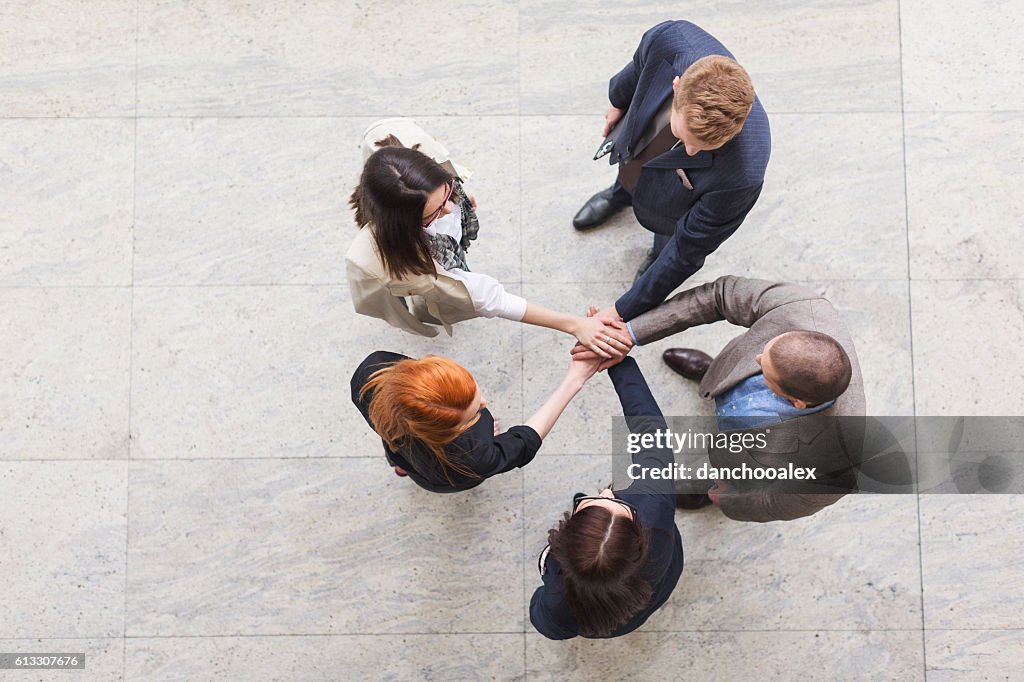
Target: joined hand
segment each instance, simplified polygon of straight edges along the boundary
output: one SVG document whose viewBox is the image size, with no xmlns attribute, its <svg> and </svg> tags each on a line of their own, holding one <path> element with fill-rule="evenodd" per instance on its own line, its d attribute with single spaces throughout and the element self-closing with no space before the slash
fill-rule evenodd
<svg viewBox="0 0 1024 682">
<path fill-rule="evenodd" d="M 573 360 L 585 361 L 602 360 L 596 371 L 602 371 L 620 362 L 634 345 L 625 324 L 619 316 L 614 307 L 599 309 L 594 306 L 590 306 L 587 315 L 589 319 L 602 321 L 605 329 L 613 329 L 619 332 L 619 345 L 622 351 L 612 356 L 595 352 L 593 348 L 582 342 L 578 342 L 572 348 L 570 352 Z"/>
</svg>

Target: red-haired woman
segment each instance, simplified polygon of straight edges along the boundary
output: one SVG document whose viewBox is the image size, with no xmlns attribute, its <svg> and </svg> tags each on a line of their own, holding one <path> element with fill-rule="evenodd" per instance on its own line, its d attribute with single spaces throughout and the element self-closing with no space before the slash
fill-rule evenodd
<svg viewBox="0 0 1024 682">
<path fill-rule="evenodd" d="M 566 406 L 597 369 L 600 361 L 571 361 L 563 379 L 547 400 L 524 424 L 515 426 L 502 433 L 487 408 L 487 402 L 470 372 L 450 358 L 432 356 L 416 359 L 390 352 L 378 351 L 368 356 L 355 371 L 351 381 L 352 400 L 370 426 L 383 440 L 386 456 L 398 475 L 407 475 L 423 488 L 435 492 L 457 492 L 477 486 L 487 478 L 527 464 L 534 458 L 542 442 Z"/>
<path fill-rule="evenodd" d="M 666 448 L 644 448 L 632 456 L 631 476 L 637 477 L 626 490 L 604 489 L 598 496 L 575 495 L 573 507 L 547 536 L 549 544 L 538 561 L 544 584 L 536 589 L 530 603 L 530 621 L 541 634 L 552 639 L 618 637 L 638 628 L 667 601 L 683 571 L 683 545 L 674 521 L 674 490 L 672 481 L 645 475 L 654 469 L 662 469 L 673 462 L 672 451 Z M 634 359 L 628 357 L 608 369 L 631 433 L 648 433 L 668 427 Z"/>
</svg>

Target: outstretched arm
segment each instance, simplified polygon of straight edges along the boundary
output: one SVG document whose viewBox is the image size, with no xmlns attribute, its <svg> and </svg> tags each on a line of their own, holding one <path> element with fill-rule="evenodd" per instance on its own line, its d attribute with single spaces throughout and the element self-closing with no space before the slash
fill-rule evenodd
<svg viewBox="0 0 1024 682">
<path fill-rule="evenodd" d="M 623 319 L 629 321 L 663 302 L 672 291 L 703 267 L 706 257 L 716 250 L 740 225 L 756 202 L 761 190 L 761 185 L 720 191 L 705 193 L 679 221 L 672 237 L 651 266 L 615 304 L 615 309 Z"/>
<path fill-rule="evenodd" d="M 590 318 L 553 311 L 529 302 L 521 321 L 526 323 L 558 330 L 572 335 L 582 344 L 603 358 L 623 355 L 632 345 L 629 335 L 622 326 L 607 324 L 596 318 Z"/>
<path fill-rule="evenodd" d="M 608 373 L 618 395 L 628 430 L 632 434 L 648 434 L 652 436 L 657 431 L 664 431 L 669 427 L 635 360 L 628 357 L 608 369 Z M 660 496 L 656 504 L 661 514 L 671 517 L 673 505 L 671 499 L 673 489 L 670 479 L 642 478 L 632 481 L 628 488 L 631 493 L 648 493 Z M 632 455 L 632 462 L 642 470 L 663 468 L 674 461 L 673 451 L 665 446 L 655 447 L 647 446 Z"/>
<path fill-rule="evenodd" d="M 600 360 L 591 360 L 587 361 L 571 360 L 563 379 L 541 407 L 526 421 L 526 425 L 534 429 L 542 439 L 546 437 L 557 420 L 570 402 L 597 370 Z"/>
<path fill-rule="evenodd" d="M 620 401 L 623 416 L 628 418 L 637 416 L 652 417 L 660 421 L 662 429 L 665 424 L 661 410 L 635 360 L 630 356 L 608 369 L 608 374 L 613 384 Z"/>
<path fill-rule="evenodd" d="M 656 308 L 632 320 L 630 324 L 639 344 L 646 344 L 693 327 L 722 320 L 726 320 L 733 324 L 749 328 L 765 315 L 782 305 L 803 301 L 821 299 L 821 294 L 800 285 L 732 276 L 724 276 L 710 283 L 681 292 Z"/>
</svg>

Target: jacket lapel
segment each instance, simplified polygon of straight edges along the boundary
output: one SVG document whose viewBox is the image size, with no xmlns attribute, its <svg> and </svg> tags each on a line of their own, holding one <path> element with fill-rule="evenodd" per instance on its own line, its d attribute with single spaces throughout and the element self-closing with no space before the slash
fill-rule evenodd
<svg viewBox="0 0 1024 682">
<path fill-rule="evenodd" d="M 617 156 L 632 154 L 635 146 L 642 135 L 646 126 L 653 120 L 662 104 L 672 94 L 671 83 L 675 75 L 673 64 L 665 60 L 660 60 L 657 65 L 657 70 L 649 82 L 652 84 L 645 93 L 642 101 L 630 117 L 628 130 L 622 141 L 617 143 L 618 150 Z M 663 82 L 667 87 L 662 88 Z M 623 143 L 625 147 L 618 147 Z"/>
<path fill-rule="evenodd" d="M 714 398 L 737 385 L 748 378 L 761 372 L 761 367 L 756 363 L 755 356 L 764 345 L 757 346 L 757 339 L 748 338 L 749 332 L 731 340 L 713 360 L 700 384 L 701 395 L 706 399 Z"/>
</svg>

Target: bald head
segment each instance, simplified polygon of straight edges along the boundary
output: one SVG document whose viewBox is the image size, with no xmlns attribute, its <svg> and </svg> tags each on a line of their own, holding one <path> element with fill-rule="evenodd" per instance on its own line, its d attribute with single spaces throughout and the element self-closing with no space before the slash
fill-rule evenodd
<svg viewBox="0 0 1024 682">
<path fill-rule="evenodd" d="M 849 357 L 841 345 L 831 336 L 818 332 L 801 330 L 784 333 L 772 339 L 765 347 L 765 351 L 760 357 L 766 380 L 774 382 L 786 397 L 810 405 L 817 405 L 837 398 L 848 388 L 852 375 L 852 367 Z"/>
</svg>

